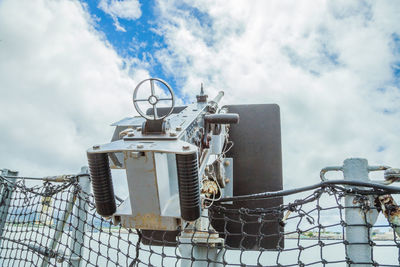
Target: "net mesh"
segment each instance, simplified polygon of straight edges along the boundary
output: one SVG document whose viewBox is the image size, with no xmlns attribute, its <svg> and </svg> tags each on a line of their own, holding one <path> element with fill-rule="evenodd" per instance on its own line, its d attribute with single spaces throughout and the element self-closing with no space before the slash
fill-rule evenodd
<svg viewBox="0 0 400 267">
<path fill-rule="evenodd" d="M 13 182 L 2 176 L 0 180 L 0 266 L 150 266 L 332 266 L 344 266 L 348 264 L 369 264 L 373 266 L 400 266 L 399 251 L 400 243 L 396 234 L 399 230 L 396 223 L 398 207 L 386 190 L 357 190 L 349 187 L 333 185 L 324 186 L 305 192 L 296 192 L 285 196 L 284 205 L 269 207 L 246 208 L 240 207 L 240 202 L 216 202 L 203 212 L 204 219 L 211 219 L 211 224 L 196 225 L 172 232 L 150 231 L 139 231 L 135 229 L 128 229 L 112 224 L 111 220 L 97 215 L 92 195 L 83 191 L 78 176 L 71 176 L 62 183 L 45 182 L 39 185 L 27 186 L 22 179 Z M 369 256 L 367 262 L 356 262 L 361 250 Z M 347 232 L 351 227 L 356 235 L 356 241 L 350 242 Z M 353 221 L 349 220 L 354 214 L 358 214 Z"/>
</svg>

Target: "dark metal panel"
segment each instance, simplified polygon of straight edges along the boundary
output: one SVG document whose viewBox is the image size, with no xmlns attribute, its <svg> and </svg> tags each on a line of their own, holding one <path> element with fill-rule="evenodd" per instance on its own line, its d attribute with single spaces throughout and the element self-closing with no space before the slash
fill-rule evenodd
<svg viewBox="0 0 400 267">
<path fill-rule="evenodd" d="M 282 190 L 282 163 L 281 140 L 280 111 L 279 106 L 275 104 L 257 104 L 253 105 L 228 105 L 228 112 L 233 113 L 238 113 L 240 117 L 240 124 L 230 126 L 230 138 L 234 143 L 233 148 L 227 153 L 227 157 L 233 158 L 233 195 L 236 196 L 271 191 Z M 279 224 L 282 214 L 272 214 L 266 215 L 259 222 L 260 215 L 238 214 L 227 214 L 222 215 L 230 219 L 224 226 L 224 219 L 218 220 L 218 216 L 214 214 L 213 226 L 220 232 L 224 232 L 227 245 L 234 248 L 257 249 L 261 248 L 268 249 L 276 249 L 278 244 L 283 248 L 283 239 L 279 240 L 279 231 L 283 230 Z M 233 208 L 238 210 L 242 208 L 267 208 L 276 207 L 284 203 L 282 197 L 274 199 L 238 202 L 231 205 L 223 205 L 227 208 Z"/>
</svg>

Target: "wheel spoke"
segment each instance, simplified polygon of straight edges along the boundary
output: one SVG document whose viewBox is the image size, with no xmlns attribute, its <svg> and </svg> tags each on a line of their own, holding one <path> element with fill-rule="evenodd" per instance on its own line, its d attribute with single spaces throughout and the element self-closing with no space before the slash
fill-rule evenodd
<svg viewBox="0 0 400 267">
<path fill-rule="evenodd" d="M 148 101 L 148 99 L 135 99 L 134 102 L 139 102 Z"/>
<path fill-rule="evenodd" d="M 153 105 L 153 112 L 155 121 L 156 120 L 158 119 L 158 116 L 156 104 Z"/>
<path fill-rule="evenodd" d="M 172 98 L 159 98 L 158 101 L 166 101 L 170 100 L 171 102 Z"/>
<path fill-rule="evenodd" d="M 151 88 L 151 93 L 154 97 L 155 94 L 154 87 L 154 80 L 150 80 Z"/>
</svg>

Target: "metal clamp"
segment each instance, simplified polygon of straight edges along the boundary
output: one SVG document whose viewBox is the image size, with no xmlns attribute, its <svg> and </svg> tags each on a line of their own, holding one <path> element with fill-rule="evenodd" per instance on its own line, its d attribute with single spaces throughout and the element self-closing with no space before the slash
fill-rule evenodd
<svg viewBox="0 0 400 267">
<path fill-rule="evenodd" d="M 328 180 L 325 176 L 326 173 L 332 171 L 343 171 L 343 167 L 341 166 L 332 166 L 330 167 L 326 167 L 322 169 L 321 168 L 320 174 L 320 178 L 322 181 L 326 181 Z"/>
<path fill-rule="evenodd" d="M 391 168 L 391 167 L 383 165 L 380 165 L 376 166 L 367 166 L 367 170 L 368 172 L 377 171 L 385 171 L 384 177 L 386 181 L 374 181 L 374 182 L 382 184 L 390 184 L 396 181 L 400 181 L 400 169 Z M 320 179 L 323 181 L 328 181 L 328 180 L 325 176 L 326 172 L 337 171 L 342 171 L 343 173 L 343 166 L 329 166 L 331 167 L 326 167 L 320 170 Z"/>
</svg>

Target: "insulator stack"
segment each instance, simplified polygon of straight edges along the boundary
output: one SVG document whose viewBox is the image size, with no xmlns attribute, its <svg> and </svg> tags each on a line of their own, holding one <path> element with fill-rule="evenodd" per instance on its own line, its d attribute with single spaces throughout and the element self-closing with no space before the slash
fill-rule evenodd
<svg viewBox="0 0 400 267">
<path fill-rule="evenodd" d="M 201 207 L 199 186 L 198 169 L 198 161 L 196 152 L 191 154 L 183 155 L 177 154 L 176 157 L 178 180 L 179 192 L 180 204 L 181 216 L 184 220 L 189 221 L 194 221 L 200 217 L 200 213 Z"/>
<path fill-rule="evenodd" d="M 87 153 L 89 167 L 91 180 L 96 208 L 98 214 L 104 217 L 110 216 L 114 214 L 116 210 L 116 205 L 113 186 L 112 181 L 111 172 L 107 153 Z"/>
</svg>

